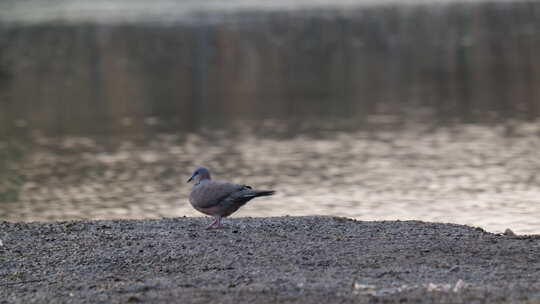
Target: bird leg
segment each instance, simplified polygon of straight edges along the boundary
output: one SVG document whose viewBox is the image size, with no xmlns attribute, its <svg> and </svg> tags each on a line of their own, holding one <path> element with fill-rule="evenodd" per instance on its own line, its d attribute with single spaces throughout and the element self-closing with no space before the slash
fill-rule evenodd
<svg viewBox="0 0 540 304">
<path fill-rule="evenodd" d="M 217 217 L 213 219 L 215 220 L 206 228 L 207 230 L 210 229 L 214 228 L 214 226 L 217 222 L 218 217 L 217 219 Z"/>
<path fill-rule="evenodd" d="M 221 228 L 222 226 L 221 221 L 222 217 L 220 216 L 218 216 L 217 219 L 217 226 L 216 224 L 215 228 Z"/>
<path fill-rule="evenodd" d="M 206 229 L 219 228 L 221 227 L 221 221 L 222 217 L 220 216 L 216 216 L 214 220 Z"/>
</svg>

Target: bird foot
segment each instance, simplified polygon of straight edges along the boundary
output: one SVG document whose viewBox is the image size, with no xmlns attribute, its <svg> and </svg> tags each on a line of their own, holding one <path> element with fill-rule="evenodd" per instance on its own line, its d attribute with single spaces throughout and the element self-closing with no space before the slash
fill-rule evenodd
<svg viewBox="0 0 540 304">
<path fill-rule="evenodd" d="M 216 218 L 207 228 L 206 226 L 206 230 L 212 229 L 216 229 L 225 228 L 221 223 L 221 218 Z"/>
<path fill-rule="evenodd" d="M 228 227 L 224 225 L 218 225 L 220 226 L 215 225 L 211 225 L 207 227 L 206 226 L 206 230 L 217 229 L 224 229 Z"/>
</svg>

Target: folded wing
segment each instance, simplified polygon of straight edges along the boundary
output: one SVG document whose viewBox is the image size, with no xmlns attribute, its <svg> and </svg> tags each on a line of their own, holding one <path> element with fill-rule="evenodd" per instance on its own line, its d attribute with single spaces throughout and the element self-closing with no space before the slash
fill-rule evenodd
<svg viewBox="0 0 540 304">
<path fill-rule="evenodd" d="M 251 189 L 248 186 L 230 183 L 222 182 L 217 182 L 211 181 L 209 182 L 202 183 L 194 187 L 190 195 L 189 199 L 192 205 L 199 208 L 208 208 L 213 207 L 219 204 L 236 196 L 245 189 Z"/>
</svg>

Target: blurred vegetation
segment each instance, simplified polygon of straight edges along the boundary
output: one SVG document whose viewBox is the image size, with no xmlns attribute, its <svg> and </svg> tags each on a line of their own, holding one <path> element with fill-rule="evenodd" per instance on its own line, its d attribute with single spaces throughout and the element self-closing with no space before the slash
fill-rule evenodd
<svg viewBox="0 0 540 304">
<path fill-rule="evenodd" d="M 403 117 L 428 109 L 435 121 L 491 121 L 516 118 L 531 119 L 539 116 L 540 82 L 540 3 L 532 1 L 492 2 L 391 5 L 365 5 L 357 8 L 302 11 L 243 12 L 224 14 L 214 22 L 169 22 L 165 23 L 139 22 L 101 23 L 84 22 L 0 23 L 0 102 L 3 131 L 12 134 L 19 129 L 39 129 L 52 134 L 99 132 L 143 132 L 149 127 L 189 131 L 202 125 L 223 125 L 238 119 L 275 118 L 297 120 L 335 117 L 352 118 L 362 123 L 369 114 L 393 114 Z"/>
</svg>

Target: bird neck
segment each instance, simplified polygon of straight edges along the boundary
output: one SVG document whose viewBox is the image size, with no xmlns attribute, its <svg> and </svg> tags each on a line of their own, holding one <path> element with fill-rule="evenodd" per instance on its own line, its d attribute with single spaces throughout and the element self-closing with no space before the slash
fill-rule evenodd
<svg viewBox="0 0 540 304">
<path fill-rule="evenodd" d="M 194 185 L 198 185 L 202 183 L 211 181 L 210 177 L 206 177 L 204 176 L 200 178 Z"/>
</svg>

